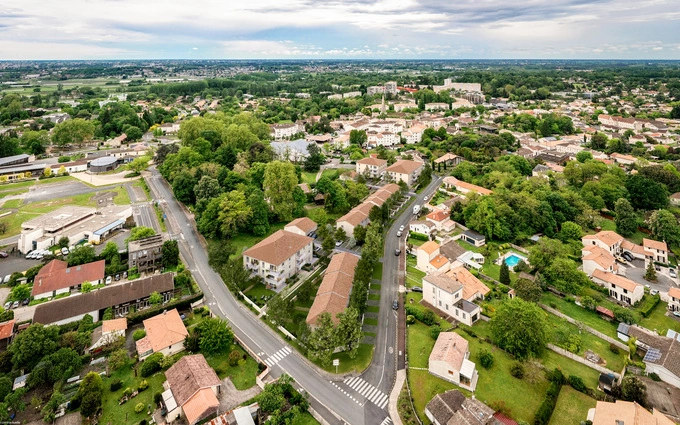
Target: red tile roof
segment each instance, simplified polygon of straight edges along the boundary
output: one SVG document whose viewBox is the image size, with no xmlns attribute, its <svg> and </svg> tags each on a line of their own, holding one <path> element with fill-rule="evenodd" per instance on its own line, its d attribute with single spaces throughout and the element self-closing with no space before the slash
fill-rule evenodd
<svg viewBox="0 0 680 425">
<path fill-rule="evenodd" d="M 40 270 L 34 281 L 34 285 L 32 291 L 32 295 L 34 296 L 79 285 L 85 282 L 95 282 L 103 279 L 105 274 L 105 260 L 98 261 L 78 266 L 67 267 L 65 262 L 58 260 L 53 260 Z"/>
<path fill-rule="evenodd" d="M 0 324 L 0 340 L 3 340 L 8 338 L 12 336 L 14 332 L 14 330 L 15 320 L 10 320 Z"/>
</svg>

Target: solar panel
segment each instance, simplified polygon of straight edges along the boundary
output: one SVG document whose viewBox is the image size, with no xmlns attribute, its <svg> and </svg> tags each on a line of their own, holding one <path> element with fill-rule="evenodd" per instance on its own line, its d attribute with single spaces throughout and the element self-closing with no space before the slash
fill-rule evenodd
<svg viewBox="0 0 680 425">
<path fill-rule="evenodd" d="M 661 357 L 661 353 L 658 349 L 652 348 L 650 348 L 645 355 L 643 361 L 654 362 L 658 361 Z"/>
</svg>

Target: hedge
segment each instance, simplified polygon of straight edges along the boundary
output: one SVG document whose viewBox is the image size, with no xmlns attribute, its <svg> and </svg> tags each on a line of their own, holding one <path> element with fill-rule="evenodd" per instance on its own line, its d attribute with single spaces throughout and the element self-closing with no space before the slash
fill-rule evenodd
<svg viewBox="0 0 680 425">
<path fill-rule="evenodd" d="M 410 232 L 410 237 L 416 240 L 424 241 L 428 241 L 431 239 L 426 235 L 421 233 L 415 232 Z"/>
<path fill-rule="evenodd" d="M 203 293 L 200 292 L 185 299 L 161 305 L 155 308 L 146 309 L 139 312 L 132 313 L 127 316 L 128 324 L 129 326 L 134 324 L 141 323 L 142 321 L 159 314 L 165 310 L 176 309 L 180 310 L 189 308 L 191 304 L 197 301 L 203 297 Z"/>
<path fill-rule="evenodd" d="M 660 301 L 659 293 L 655 295 L 646 295 L 643 299 L 638 309 L 641 315 L 646 318 L 651 314 Z"/>
<path fill-rule="evenodd" d="M 406 305 L 405 310 L 407 315 L 411 315 L 424 324 L 430 326 L 437 323 L 437 317 L 434 312 L 428 309 L 424 310 L 415 307 L 410 305 Z"/>
<path fill-rule="evenodd" d="M 564 377 L 559 369 L 555 369 L 554 371 L 548 374 L 548 378 L 551 382 L 547 392 L 546 396 L 539 407 L 535 415 L 533 423 L 535 425 L 548 425 L 556 405 L 559 394 L 564 381 Z"/>
</svg>

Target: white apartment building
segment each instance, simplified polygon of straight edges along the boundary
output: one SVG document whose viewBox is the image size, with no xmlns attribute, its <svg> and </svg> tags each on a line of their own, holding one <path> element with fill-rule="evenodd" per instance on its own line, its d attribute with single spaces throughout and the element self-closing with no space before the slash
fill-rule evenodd
<svg viewBox="0 0 680 425">
<path fill-rule="evenodd" d="M 384 85 L 384 92 L 387 93 L 395 95 L 398 93 L 397 83 L 393 81 L 389 81 L 391 82 L 386 82 Z"/>
<path fill-rule="evenodd" d="M 288 138 L 292 137 L 294 135 L 304 131 L 304 127 L 296 123 L 289 124 L 274 124 L 270 126 L 271 130 L 271 134 L 273 138 L 279 140 L 279 139 Z"/>
<path fill-rule="evenodd" d="M 356 172 L 365 176 L 369 178 L 374 179 L 381 178 L 385 173 L 387 166 L 387 161 L 385 160 L 372 157 L 368 157 L 360 160 L 356 162 Z"/>
<path fill-rule="evenodd" d="M 313 239 L 299 234 L 283 230 L 279 230 L 270 236 L 244 252 L 243 257 L 244 267 L 263 278 L 267 286 L 278 289 L 285 285 L 286 280 L 296 274 L 304 265 L 313 262 Z"/>
<path fill-rule="evenodd" d="M 404 181 L 410 188 L 416 181 L 423 169 L 424 165 L 422 162 L 407 160 L 399 160 L 386 169 L 386 171 L 390 181 L 398 183 L 400 181 Z"/>
<path fill-rule="evenodd" d="M 380 94 L 385 92 L 385 87 L 383 86 L 371 86 L 367 87 L 367 94 L 370 95 Z"/>
<path fill-rule="evenodd" d="M 431 305 L 460 322 L 465 324 L 471 326 L 481 317 L 481 311 L 479 306 L 464 299 L 463 294 L 463 286 L 446 275 L 426 275 L 423 279 L 423 299 Z"/>
</svg>

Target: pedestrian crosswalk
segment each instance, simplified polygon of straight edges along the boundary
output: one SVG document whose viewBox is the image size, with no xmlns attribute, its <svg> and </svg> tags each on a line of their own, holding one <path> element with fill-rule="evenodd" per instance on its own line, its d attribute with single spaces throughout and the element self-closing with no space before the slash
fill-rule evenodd
<svg viewBox="0 0 680 425">
<path fill-rule="evenodd" d="M 344 383 L 363 397 L 376 405 L 381 409 L 383 409 L 387 406 L 388 400 L 388 396 L 364 380 L 358 377 L 353 377 L 345 380 Z"/>
<path fill-rule="evenodd" d="M 268 367 L 271 367 L 276 364 L 293 351 L 287 346 L 283 348 L 282 348 L 266 359 L 264 362 Z"/>
<path fill-rule="evenodd" d="M 388 417 L 390 416 L 386 417 L 380 425 L 390 425 L 392 422 L 390 417 Z"/>
</svg>

